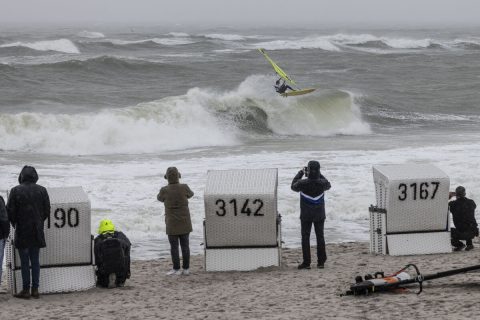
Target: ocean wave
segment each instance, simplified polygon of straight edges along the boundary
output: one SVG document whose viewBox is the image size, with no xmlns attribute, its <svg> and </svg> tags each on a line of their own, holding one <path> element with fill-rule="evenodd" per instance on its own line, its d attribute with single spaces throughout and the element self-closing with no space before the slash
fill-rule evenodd
<svg viewBox="0 0 480 320">
<path fill-rule="evenodd" d="M 194 43 L 196 41 L 190 40 L 192 39 L 174 38 L 148 38 L 150 39 L 131 40 L 111 39 L 106 41 L 111 43 L 115 45 L 125 45 L 146 44 L 151 43 L 169 46 L 182 45 Z"/>
<path fill-rule="evenodd" d="M 475 121 L 479 121 L 480 117 L 476 115 L 471 115 L 449 114 L 441 113 L 431 114 L 416 112 L 403 112 L 381 109 L 375 111 L 375 114 L 370 114 L 368 115 L 380 117 L 388 119 L 413 122 L 417 121 L 440 122 L 454 122 Z"/>
<path fill-rule="evenodd" d="M 134 56 L 112 56 L 108 55 L 100 56 L 74 56 L 65 54 L 37 56 L 24 56 L 0 57 L 0 64 L 9 66 L 13 69 L 23 66 L 29 66 L 39 68 L 46 68 L 64 70 L 84 70 L 87 72 L 94 70 L 98 73 L 114 71 L 121 69 L 141 70 L 154 69 L 159 71 L 171 68 L 179 70 L 185 67 L 170 64 L 165 62 L 172 58 L 188 58 L 201 56 L 201 54 L 165 54 L 153 59 L 133 57 Z"/>
<path fill-rule="evenodd" d="M 235 34 L 205 34 L 204 36 L 205 38 L 222 40 L 229 41 L 240 41 L 245 40 L 252 37 L 246 36 Z"/>
<path fill-rule="evenodd" d="M 327 51 L 340 51 L 340 48 L 329 40 L 324 37 L 307 37 L 309 38 L 286 40 L 279 40 L 269 41 L 257 43 L 253 46 L 256 48 L 264 48 L 268 50 L 299 49 L 321 49 Z"/>
<path fill-rule="evenodd" d="M 77 34 L 78 37 L 93 39 L 105 38 L 105 36 L 103 33 L 99 32 L 85 31 L 85 30 L 78 33 Z"/>
<path fill-rule="evenodd" d="M 99 57 L 94 57 L 82 59 L 65 59 L 65 57 L 57 58 L 57 61 L 41 60 L 36 59 L 36 66 L 40 68 L 47 68 L 67 70 L 96 70 L 100 73 L 112 70 L 127 69 L 148 69 L 155 68 L 161 70 L 167 68 L 174 68 L 178 69 L 180 67 L 174 67 L 170 65 L 162 63 L 138 58 L 130 57 L 104 56 L 97 56 Z"/>
<path fill-rule="evenodd" d="M 433 40 L 428 38 L 424 39 L 419 39 L 396 37 L 379 37 L 374 35 L 368 34 L 335 34 L 337 35 L 327 36 L 332 42 L 338 45 L 354 46 L 359 45 L 369 45 L 372 47 L 376 47 L 380 48 L 385 47 L 396 49 L 408 49 L 427 48 L 433 45 L 443 45 L 440 41 Z"/>
<path fill-rule="evenodd" d="M 352 101 L 352 95 L 346 92 L 333 90 L 314 93 L 307 96 L 286 99 L 278 96 L 268 85 L 273 79 L 262 76 L 250 76 L 235 90 L 220 93 L 210 89 L 191 88 L 184 96 L 176 96 L 141 104 L 128 108 L 104 110 L 98 113 L 64 114 L 45 114 L 32 112 L 13 114 L 0 114 L 0 149 L 61 154 L 120 154 L 155 153 L 167 150 L 175 150 L 200 147 L 230 145 L 242 143 L 243 139 L 250 139 L 267 134 L 286 135 L 330 136 L 340 134 L 358 135 L 370 133 L 369 125 L 362 121 L 360 111 Z"/>
<path fill-rule="evenodd" d="M 362 47 L 382 49 L 417 49 L 437 47 L 446 47 L 448 43 L 429 39 L 416 39 L 406 38 L 380 37 L 369 34 L 343 34 L 339 34 L 320 36 L 311 36 L 300 39 L 282 40 L 278 40 L 256 43 L 255 47 L 260 47 L 271 50 L 294 49 L 321 49 L 327 51 L 339 51 L 343 48 L 349 47 L 351 48 Z"/>
<path fill-rule="evenodd" d="M 167 36 L 178 37 L 189 37 L 191 36 L 187 33 L 181 32 L 170 32 L 166 34 Z"/>
<path fill-rule="evenodd" d="M 466 49 L 480 49 L 480 38 L 468 38 L 466 39 L 456 39 L 453 41 L 453 45 L 456 47 L 458 47 Z"/>
<path fill-rule="evenodd" d="M 67 39 L 58 39 L 56 40 L 48 40 L 32 42 L 16 42 L 0 45 L 0 48 L 19 47 L 24 47 L 39 51 L 55 51 L 59 52 L 77 54 L 81 52 L 79 50 L 71 40 Z"/>
</svg>

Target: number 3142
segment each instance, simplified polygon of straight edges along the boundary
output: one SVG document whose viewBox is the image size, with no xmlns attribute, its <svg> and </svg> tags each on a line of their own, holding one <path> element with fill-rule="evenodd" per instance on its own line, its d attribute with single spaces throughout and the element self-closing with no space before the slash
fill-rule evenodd
<svg viewBox="0 0 480 320">
<path fill-rule="evenodd" d="M 261 199 L 256 199 L 252 201 L 250 199 L 246 199 L 243 204 L 237 205 L 237 199 L 231 199 L 228 203 L 222 199 L 218 199 L 215 203 L 217 207 L 216 214 L 219 216 L 225 216 L 228 208 L 233 211 L 234 216 L 236 216 L 240 213 L 249 216 L 265 216 L 261 211 L 264 204 Z"/>
</svg>

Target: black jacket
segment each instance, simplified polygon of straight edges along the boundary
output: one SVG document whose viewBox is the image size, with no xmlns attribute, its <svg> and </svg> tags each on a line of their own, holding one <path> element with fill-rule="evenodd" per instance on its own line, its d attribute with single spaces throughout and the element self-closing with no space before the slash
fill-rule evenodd
<svg viewBox="0 0 480 320">
<path fill-rule="evenodd" d="M 461 232 L 470 231 L 476 231 L 478 226 L 475 217 L 475 213 L 476 205 L 474 201 L 465 197 L 460 197 L 453 201 L 449 202 L 449 207 L 453 217 L 453 221 L 456 229 L 457 229 Z"/>
<path fill-rule="evenodd" d="M 46 246 L 44 231 L 44 222 L 48 217 L 50 213 L 50 200 L 46 189 L 42 186 L 35 184 L 38 180 L 38 175 L 34 167 L 25 166 L 22 170 L 19 176 L 19 185 L 11 189 L 8 200 L 7 207 L 8 217 L 10 222 L 15 229 L 15 246 L 18 248 L 41 248 Z"/>
<path fill-rule="evenodd" d="M 4 200 L 0 195 L 0 239 L 4 239 L 8 238 L 10 230 L 10 226 Z"/>
<path fill-rule="evenodd" d="M 94 248 L 95 260 L 99 269 L 102 267 L 98 265 L 101 260 L 101 254 L 100 249 L 102 241 L 103 241 L 109 237 L 116 238 L 120 240 L 122 249 L 124 253 L 125 259 L 125 265 L 127 273 L 126 278 L 130 278 L 130 253 L 131 243 L 125 234 L 119 231 L 114 231 L 113 236 L 105 234 L 101 234 L 96 237 L 94 241 Z"/>
<path fill-rule="evenodd" d="M 316 173 L 311 173 L 308 178 L 302 179 L 304 173 L 302 170 L 297 173 L 292 182 L 291 187 L 292 191 L 300 192 L 300 207 L 301 211 L 300 215 L 300 219 L 304 221 L 312 221 L 317 222 L 325 219 L 324 192 L 332 187 L 329 182 L 320 172 Z"/>
</svg>

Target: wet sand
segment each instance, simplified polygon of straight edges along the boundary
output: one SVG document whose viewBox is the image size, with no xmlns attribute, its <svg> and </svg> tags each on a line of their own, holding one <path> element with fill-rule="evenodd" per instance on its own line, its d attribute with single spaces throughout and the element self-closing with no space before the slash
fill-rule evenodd
<svg viewBox="0 0 480 320">
<path fill-rule="evenodd" d="M 380 319 L 475 319 L 478 313 L 480 297 L 480 273 L 470 273 L 424 282 L 424 293 L 417 295 L 417 285 L 402 293 L 378 293 L 367 296 L 341 296 L 349 287 L 355 276 L 378 271 L 393 273 L 409 263 L 415 263 L 422 273 L 426 274 L 480 264 L 480 247 L 478 242 L 474 242 L 476 247 L 473 251 L 431 255 L 397 257 L 372 255 L 368 251 L 368 243 L 327 244 L 328 260 L 324 269 L 318 269 L 313 264 L 311 270 L 296 270 L 301 258 L 301 249 L 283 249 L 283 267 L 271 267 L 249 272 L 226 272 L 208 273 L 203 270 L 203 255 L 192 256 L 190 276 L 169 276 L 165 274 L 171 267 L 170 260 L 134 261 L 132 265 L 132 276 L 123 288 L 108 289 L 96 288 L 84 292 L 44 295 L 38 300 L 23 300 L 14 298 L 9 294 L 0 294 L 0 319 Z M 7 289 L 4 281 L 1 289 Z"/>
</svg>

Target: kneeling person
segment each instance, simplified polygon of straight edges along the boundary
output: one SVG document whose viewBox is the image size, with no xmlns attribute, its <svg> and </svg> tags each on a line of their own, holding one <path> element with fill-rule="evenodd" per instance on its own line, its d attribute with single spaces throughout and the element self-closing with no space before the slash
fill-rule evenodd
<svg viewBox="0 0 480 320">
<path fill-rule="evenodd" d="M 126 279 L 130 278 L 130 251 L 131 243 L 124 233 L 119 231 L 115 231 L 115 227 L 111 220 L 105 219 L 100 222 L 98 231 L 99 235 L 94 239 L 94 252 L 97 269 L 96 273 L 97 277 L 97 285 L 104 287 L 113 288 L 117 286 L 123 286 Z"/>
<path fill-rule="evenodd" d="M 451 242 L 454 247 L 454 251 L 461 251 L 464 247 L 468 251 L 473 249 L 473 238 L 478 235 L 478 225 L 475 216 L 476 205 L 474 201 L 466 197 L 466 189 L 462 186 L 458 186 L 455 192 L 451 196 L 456 195 L 456 200 L 449 202 L 449 208 L 452 214 L 453 220 L 455 227 L 451 229 Z M 466 246 L 461 240 L 466 240 Z"/>
</svg>

